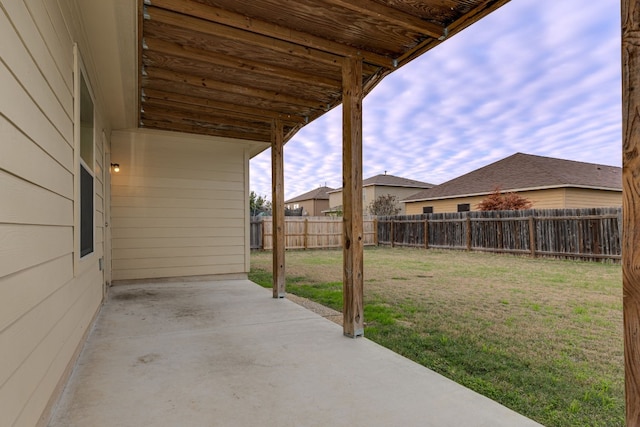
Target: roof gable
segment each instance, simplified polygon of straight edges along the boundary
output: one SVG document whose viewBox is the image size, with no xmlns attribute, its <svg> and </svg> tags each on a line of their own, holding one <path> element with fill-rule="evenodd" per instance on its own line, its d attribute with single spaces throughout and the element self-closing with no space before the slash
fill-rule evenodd
<svg viewBox="0 0 640 427">
<path fill-rule="evenodd" d="M 518 153 L 473 171 L 437 186 L 420 192 L 409 197 L 404 201 L 414 201 L 464 196 L 469 195 L 488 194 L 498 187 L 504 191 L 519 191 L 540 188 L 575 187 L 605 189 L 621 191 L 622 187 L 622 170 L 618 167 L 519 153 Z"/>
<path fill-rule="evenodd" d="M 329 198 L 328 192 L 332 191 L 335 189 L 325 186 L 317 188 L 301 195 L 295 197 L 284 202 L 286 203 L 290 203 L 303 201 L 308 200 L 328 200 Z"/>
<path fill-rule="evenodd" d="M 380 186 L 403 187 L 428 188 L 434 187 L 434 184 L 424 182 L 410 179 L 387 174 L 381 174 L 368 178 L 363 181 L 363 187 L 368 186 Z"/>
</svg>

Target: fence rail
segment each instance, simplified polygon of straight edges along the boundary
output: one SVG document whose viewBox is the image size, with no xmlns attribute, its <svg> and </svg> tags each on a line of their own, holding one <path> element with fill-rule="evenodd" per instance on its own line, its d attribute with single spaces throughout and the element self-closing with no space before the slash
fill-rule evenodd
<svg viewBox="0 0 640 427">
<path fill-rule="evenodd" d="M 561 209 L 484 212 L 472 212 L 386 217 L 378 218 L 377 232 L 379 244 L 428 248 L 470 250 L 503 253 L 528 254 L 534 257 L 541 256 L 594 260 L 610 259 L 619 260 L 621 256 L 620 236 L 621 232 L 621 208 L 593 208 L 591 209 Z"/>
<path fill-rule="evenodd" d="M 285 217 L 285 249 L 314 249 L 342 247 L 342 229 L 343 219 L 331 217 Z M 251 231 L 251 249 L 258 249 L 271 250 L 273 246 L 273 226 L 271 217 L 253 218 L 250 223 Z M 364 245 L 376 245 L 376 234 L 375 219 L 365 219 L 363 225 Z"/>
<path fill-rule="evenodd" d="M 527 254 L 533 257 L 548 257 L 591 260 L 621 260 L 621 208 L 594 208 L 590 209 L 560 209 L 432 214 L 386 217 L 364 220 L 364 245 L 383 245 L 441 249 L 468 250 L 500 253 Z M 336 248 L 342 246 L 342 218 L 324 217 L 285 217 L 285 242 L 287 249 L 309 249 Z M 270 216 L 251 219 L 251 248 L 270 250 L 273 244 L 272 222 Z"/>
</svg>

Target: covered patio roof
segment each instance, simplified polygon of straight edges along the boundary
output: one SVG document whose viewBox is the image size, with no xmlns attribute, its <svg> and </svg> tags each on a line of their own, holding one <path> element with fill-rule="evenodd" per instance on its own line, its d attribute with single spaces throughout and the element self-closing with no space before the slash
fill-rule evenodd
<svg viewBox="0 0 640 427">
<path fill-rule="evenodd" d="M 268 142 L 272 141 L 272 120 L 282 120 L 284 142 L 288 141 L 299 129 L 343 102 L 343 58 L 362 60 L 362 91 L 366 96 L 382 78 L 508 2 L 507 0 L 426 0 L 418 2 L 410 0 L 145 0 L 139 11 L 139 53 L 138 57 L 139 127 Z"/>
</svg>

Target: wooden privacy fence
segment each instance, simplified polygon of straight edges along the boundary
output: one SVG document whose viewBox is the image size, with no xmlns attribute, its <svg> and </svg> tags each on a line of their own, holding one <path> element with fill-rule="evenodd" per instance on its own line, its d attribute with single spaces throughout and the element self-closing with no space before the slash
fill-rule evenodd
<svg viewBox="0 0 640 427">
<path fill-rule="evenodd" d="M 285 249 L 314 249 L 342 247 L 342 235 L 343 219 L 339 217 L 285 217 Z M 271 216 L 251 219 L 251 249 L 258 249 L 271 250 L 273 246 L 273 228 Z M 376 245 L 376 229 L 373 219 L 365 219 L 363 229 L 364 245 Z"/>
<path fill-rule="evenodd" d="M 379 244 L 428 248 L 472 250 L 502 253 L 529 254 L 534 257 L 539 256 L 594 260 L 611 259 L 619 260 L 621 256 L 621 208 L 592 208 L 588 209 L 561 209 L 451 213 L 385 217 L 378 218 L 377 232 Z"/>
</svg>

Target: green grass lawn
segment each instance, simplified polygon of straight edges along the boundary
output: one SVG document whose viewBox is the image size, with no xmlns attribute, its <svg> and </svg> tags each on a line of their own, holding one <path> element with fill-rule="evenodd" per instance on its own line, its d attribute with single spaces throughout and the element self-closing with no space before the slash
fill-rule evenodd
<svg viewBox="0 0 640 427">
<path fill-rule="evenodd" d="M 622 279 L 620 265 L 529 258 L 471 252 L 443 251 L 394 248 L 366 248 L 365 253 L 365 333 L 366 337 L 505 405 L 547 426 L 624 426 L 624 377 L 622 323 Z M 286 253 L 287 291 L 313 300 L 342 311 L 342 252 L 338 250 L 321 251 L 291 251 Z M 271 286 L 271 252 L 253 252 L 250 279 L 267 287 Z"/>
</svg>

